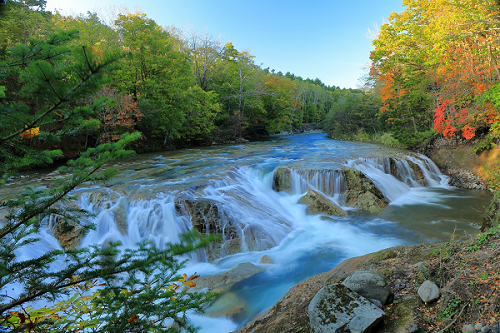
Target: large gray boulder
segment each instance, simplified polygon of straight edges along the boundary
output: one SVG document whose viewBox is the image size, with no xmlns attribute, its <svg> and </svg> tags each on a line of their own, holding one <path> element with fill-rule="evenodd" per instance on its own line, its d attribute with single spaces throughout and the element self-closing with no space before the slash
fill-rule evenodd
<svg viewBox="0 0 500 333">
<path fill-rule="evenodd" d="M 333 284 L 321 288 L 311 301 L 308 307 L 308 313 L 312 331 L 319 333 L 340 333 L 351 332 L 356 333 L 371 332 L 381 321 L 385 313 L 373 304 L 367 299 L 352 291 L 348 288 L 341 284 Z"/>
<path fill-rule="evenodd" d="M 440 291 L 437 285 L 431 281 L 430 280 L 426 280 L 419 288 L 418 290 L 418 294 L 420 297 L 426 304 L 431 303 L 437 300 L 440 296 Z"/>
<path fill-rule="evenodd" d="M 370 272 L 366 271 L 358 271 L 353 274 L 345 279 L 342 283 L 351 290 L 369 299 L 374 299 L 379 301 L 383 306 L 392 300 L 393 296 L 392 292 L 385 279 L 383 275 Z"/>
<path fill-rule="evenodd" d="M 314 190 L 309 189 L 307 193 L 299 200 L 299 203 L 307 205 L 306 212 L 308 214 L 320 214 L 322 213 L 333 216 L 340 216 L 347 217 L 348 215 L 343 209 L 320 193 Z"/>
</svg>

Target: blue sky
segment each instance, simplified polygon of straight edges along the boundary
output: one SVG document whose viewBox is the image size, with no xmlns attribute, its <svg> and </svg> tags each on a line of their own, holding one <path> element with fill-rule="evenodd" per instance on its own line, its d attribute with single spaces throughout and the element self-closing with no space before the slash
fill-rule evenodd
<svg viewBox="0 0 500 333">
<path fill-rule="evenodd" d="M 207 31 L 216 37 L 221 36 L 224 43 L 231 41 L 236 49 L 249 51 L 255 58 L 256 63 L 284 73 L 288 71 L 304 78 L 318 78 L 326 84 L 349 88 L 355 88 L 365 65 L 369 60 L 369 54 L 372 48 L 370 39 L 366 37 L 368 28 L 373 30 L 374 24 L 380 25 L 392 12 L 402 12 L 402 0 L 369 1 L 365 0 L 319 0 L 305 1 L 287 0 L 256 0 L 252 1 L 224 0 L 145 0 L 139 2 L 131 0 L 47 0 L 47 10 L 61 9 L 63 14 L 83 13 L 100 9 L 104 10 L 113 4 L 117 6 L 126 5 L 132 12 L 137 4 L 143 12 L 162 26 L 173 25 L 180 29 L 190 26 L 196 31 Z"/>
</svg>

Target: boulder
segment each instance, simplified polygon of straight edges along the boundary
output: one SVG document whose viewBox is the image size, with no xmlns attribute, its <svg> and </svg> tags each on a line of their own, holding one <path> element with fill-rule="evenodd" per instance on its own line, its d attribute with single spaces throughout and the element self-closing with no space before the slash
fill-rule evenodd
<svg viewBox="0 0 500 333">
<path fill-rule="evenodd" d="M 428 186 L 428 183 L 422 170 L 419 165 L 411 161 L 407 161 L 410 167 L 413 171 L 416 178 L 416 180 L 420 185 L 424 186 Z"/>
<path fill-rule="evenodd" d="M 379 213 L 383 211 L 389 202 L 382 193 L 369 178 L 365 176 L 362 172 L 352 169 L 344 169 L 344 173 L 347 184 L 348 190 L 346 194 L 346 204 L 347 206 L 375 213 Z"/>
<path fill-rule="evenodd" d="M 93 210 L 97 214 L 101 213 L 104 210 L 108 209 L 116 203 L 120 197 L 120 195 L 114 191 L 110 191 L 99 189 L 92 191 L 88 196 L 88 200 L 91 205 Z"/>
<path fill-rule="evenodd" d="M 471 325 L 464 325 L 462 329 L 462 333 L 477 333 L 477 332 L 473 326 Z"/>
<path fill-rule="evenodd" d="M 191 219 L 192 227 L 198 231 L 202 235 L 218 234 L 222 236 L 221 239 L 210 244 L 206 249 L 207 254 L 209 261 L 225 256 L 241 252 L 241 240 L 236 229 L 232 225 L 222 209 L 220 209 L 216 201 L 203 198 L 192 198 L 184 195 L 180 195 L 174 200 L 176 212 L 180 215 L 188 215 Z"/>
<path fill-rule="evenodd" d="M 51 226 L 52 234 L 57 240 L 61 246 L 65 249 L 75 249 L 79 244 L 82 239 L 86 234 L 86 230 L 80 225 L 74 221 L 69 220 L 65 221 L 63 217 L 57 214 L 53 214 L 51 217 Z"/>
<path fill-rule="evenodd" d="M 229 224 L 223 225 L 221 221 L 221 215 L 225 213 L 220 209 L 215 200 L 200 198 L 191 198 L 180 194 L 174 201 L 176 210 L 179 215 L 189 215 L 191 218 L 192 227 L 196 229 L 203 235 L 222 233 L 222 229 L 230 236 L 236 237 L 237 234 L 233 227 Z"/>
<path fill-rule="evenodd" d="M 429 280 L 427 280 L 419 287 L 418 292 L 418 294 L 420 297 L 426 304 L 431 303 L 437 300 L 440 296 L 440 291 L 436 284 Z"/>
<path fill-rule="evenodd" d="M 353 332 L 357 333 L 366 332 L 371 332 L 382 320 L 385 313 L 373 304 L 367 299 L 352 291 L 348 288 L 341 284 L 333 284 L 321 288 L 311 301 L 308 307 L 308 312 L 312 331 L 324 333 L 330 332 L 334 333 Z"/>
<path fill-rule="evenodd" d="M 244 280 L 256 274 L 263 272 L 265 268 L 254 265 L 250 263 L 240 263 L 234 268 L 222 274 L 201 278 L 196 279 L 196 286 L 191 290 L 199 290 L 207 287 L 210 291 L 219 293 L 226 290 L 237 282 Z"/>
<path fill-rule="evenodd" d="M 358 271 L 353 274 L 345 279 L 342 283 L 351 290 L 369 299 L 374 299 L 379 301 L 383 305 L 384 305 L 391 301 L 392 296 L 392 292 L 385 279 L 383 275 L 370 272 L 366 271 Z"/>
<path fill-rule="evenodd" d="M 127 210 L 124 203 L 121 204 L 117 205 L 116 205 L 110 210 L 113 214 L 113 218 L 115 222 L 117 227 L 121 234 L 126 235 L 128 234 L 128 215 Z"/>
<path fill-rule="evenodd" d="M 339 216 L 348 217 L 347 213 L 343 209 L 320 193 L 314 190 L 309 189 L 307 193 L 299 200 L 299 203 L 307 205 L 306 212 L 308 214 L 321 214 L 321 213 L 333 216 Z"/>
<path fill-rule="evenodd" d="M 287 168 L 283 167 L 279 167 L 275 170 L 273 178 L 273 188 L 274 190 L 280 192 L 278 191 L 290 192 L 291 190 L 291 170 Z"/>
</svg>

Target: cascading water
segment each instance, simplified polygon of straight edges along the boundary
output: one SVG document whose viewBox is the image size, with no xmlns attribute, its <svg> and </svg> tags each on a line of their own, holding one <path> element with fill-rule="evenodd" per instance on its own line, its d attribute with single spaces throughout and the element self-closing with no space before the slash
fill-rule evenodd
<svg viewBox="0 0 500 333">
<path fill-rule="evenodd" d="M 462 210 L 474 202 L 481 204 L 489 199 L 484 193 L 460 191 L 446 186 L 446 179 L 431 160 L 421 155 L 408 155 L 396 150 L 365 144 L 329 140 L 322 134 L 306 134 L 297 136 L 282 137 L 272 141 L 249 143 L 244 146 L 223 146 L 214 148 L 183 150 L 162 155 L 140 156 L 118 165 L 123 170 L 115 181 L 107 186 L 78 189 L 79 206 L 96 213 L 96 230 L 89 232 L 80 242 L 80 247 L 96 244 L 104 245 L 111 241 L 122 241 L 124 247 L 133 247 L 138 242 L 147 238 L 161 248 L 167 242 L 177 242 L 180 234 L 194 227 L 204 233 L 220 233 L 224 241 L 205 253 L 192 255 L 185 271 L 188 275 L 197 272 L 203 276 L 223 273 L 241 263 L 248 262 L 265 267 L 265 271 L 235 285 L 231 290 L 242 304 L 242 312 L 231 319 L 192 316 L 194 323 L 202 327 L 202 332 L 227 332 L 235 329 L 249 319 L 273 305 L 293 285 L 304 279 L 332 268 L 344 259 L 396 245 L 448 239 L 451 230 L 457 226 L 470 233 L 479 227 L 474 222 L 480 214 Z M 391 202 L 382 214 L 373 214 L 360 211 L 349 213 L 349 217 L 338 217 L 306 214 L 304 205 L 298 203 L 301 196 L 309 189 L 316 189 L 347 210 L 346 195 L 349 190 L 344 168 L 356 169 L 368 177 Z M 284 168 L 290 171 L 288 190 L 274 191 L 277 168 Z M 61 248 L 53 236 L 53 223 L 47 223 L 47 228 L 41 232 L 42 244 L 48 248 Z M 263 255 L 270 257 L 275 264 L 263 265 L 259 263 Z M 32 248 L 21 250 L 17 255 L 28 259 Z"/>
<path fill-rule="evenodd" d="M 431 186 L 445 186 L 447 183 L 447 177 L 442 175 L 438 168 L 431 160 L 421 154 L 414 156 L 407 155 L 403 158 L 391 158 L 387 157 L 381 158 L 360 158 L 346 162 L 346 166 L 360 171 L 370 178 L 390 201 L 393 202 L 403 195 L 409 192 L 411 188 L 416 188 L 427 184 Z M 417 177 L 416 172 L 422 174 L 421 177 Z"/>
</svg>

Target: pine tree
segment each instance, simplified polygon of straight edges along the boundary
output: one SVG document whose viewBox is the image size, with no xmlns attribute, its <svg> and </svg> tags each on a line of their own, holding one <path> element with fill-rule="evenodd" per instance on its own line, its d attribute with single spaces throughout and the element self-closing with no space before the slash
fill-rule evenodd
<svg viewBox="0 0 500 333">
<path fill-rule="evenodd" d="M 193 277 L 181 276 L 176 272 L 185 264 L 176 257 L 203 247 L 210 239 L 200 239 L 194 232 L 183 236 L 180 244 L 166 244 L 162 251 L 149 242 L 140 243 L 137 249 L 120 252 L 116 242 L 104 249 L 96 246 L 88 248 L 50 251 L 30 260 L 21 260 L 15 257 L 16 250 L 39 242 L 38 233 L 49 216 L 58 216 L 61 230 L 68 231 L 81 226 L 80 232 L 86 232 L 93 225 L 79 225 L 82 217 L 89 216 L 88 212 L 66 204 L 73 199 L 72 192 L 80 184 L 106 181 L 116 174 L 116 170 L 102 168 L 107 163 L 131 154 L 125 147 L 141 135 L 136 133 L 123 135 L 119 141 L 88 149 L 59 169 L 66 176 L 46 189 L 28 187 L 20 194 L 0 202 L 0 210 L 7 213 L 0 218 L 0 326 L 15 332 L 33 329 L 55 332 L 89 331 L 112 332 L 175 331 L 184 328 L 192 330 L 185 316 L 187 310 L 202 311 L 204 305 L 214 295 L 183 290 L 194 285 Z M 31 38 L 27 45 L 20 45 L 9 51 L 7 61 L 0 63 L 0 187 L 14 180 L 23 169 L 50 164 L 62 155 L 61 150 L 42 150 L 42 144 L 56 142 L 68 136 L 99 126 L 98 120 L 89 120 L 89 115 L 112 102 L 107 98 L 95 100 L 92 105 L 83 105 L 82 99 L 98 91 L 109 81 L 107 74 L 115 68 L 115 62 L 119 55 L 102 55 L 85 46 L 71 48 L 66 45 L 78 35 L 75 31 L 52 33 L 46 40 Z M 30 304 L 41 299 L 47 300 L 52 306 L 35 310 Z M 20 295 L 8 295 L 12 284 L 22 285 L 23 290 Z M 55 261 L 65 261 L 65 269 L 53 271 L 49 266 Z"/>
</svg>

